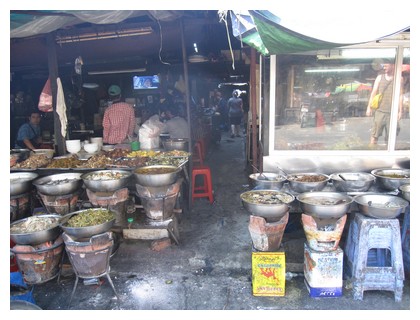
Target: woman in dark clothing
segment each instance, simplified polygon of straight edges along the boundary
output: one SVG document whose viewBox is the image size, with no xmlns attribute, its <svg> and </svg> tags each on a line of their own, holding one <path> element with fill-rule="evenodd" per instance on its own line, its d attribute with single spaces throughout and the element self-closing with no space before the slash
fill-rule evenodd
<svg viewBox="0 0 420 320">
<path fill-rule="evenodd" d="M 240 127 L 243 117 L 243 102 L 241 98 L 240 97 L 241 91 L 239 90 L 234 90 L 232 94 L 232 96 L 228 101 L 227 105 L 229 110 L 228 112 L 231 129 L 231 138 L 235 137 L 240 137 Z"/>
<path fill-rule="evenodd" d="M 35 110 L 30 113 L 29 117 L 29 121 L 21 126 L 18 131 L 17 136 L 15 148 L 24 148 L 32 150 L 39 148 L 42 142 L 41 131 L 40 125 L 41 117 L 39 110 Z"/>
</svg>

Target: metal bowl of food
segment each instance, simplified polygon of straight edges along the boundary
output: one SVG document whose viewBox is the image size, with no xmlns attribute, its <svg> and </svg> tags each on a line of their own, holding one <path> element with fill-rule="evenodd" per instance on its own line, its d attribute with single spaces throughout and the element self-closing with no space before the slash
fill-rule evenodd
<svg viewBox="0 0 420 320">
<path fill-rule="evenodd" d="M 337 191 L 344 192 L 365 192 L 370 189 L 374 182 L 375 178 L 372 174 L 364 172 L 345 172 L 341 173 L 335 173 L 330 175 L 330 179 Z"/>
<path fill-rule="evenodd" d="M 22 245 L 35 245 L 43 243 L 50 241 L 54 241 L 61 234 L 61 230 L 59 226 L 59 222 L 61 217 L 60 215 L 50 214 L 44 215 L 38 215 L 32 216 L 19 220 L 15 221 L 10 224 L 10 238 L 14 243 Z"/>
<path fill-rule="evenodd" d="M 380 187 L 386 190 L 394 190 L 398 189 L 402 185 L 410 183 L 410 169 L 386 168 L 382 168 L 380 169 L 376 169 L 371 171 L 372 175 L 374 175 Z"/>
<path fill-rule="evenodd" d="M 329 176 L 325 174 L 317 173 L 297 173 L 295 174 L 289 174 L 287 177 L 288 182 L 292 190 L 296 192 L 301 193 L 312 191 L 319 191 L 323 189 L 327 184 L 329 180 Z"/>
<path fill-rule="evenodd" d="M 353 198 L 349 196 L 342 193 L 336 192 L 306 192 L 297 196 L 296 198 L 300 203 L 301 208 L 303 213 L 322 219 L 339 218 L 345 215 L 349 211 Z"/>
<path fill-rule="evenodd" d="M 176 139 L 177 138 L 171 138 L 167 139 L 164 139 L 162 143 L 165 151 L 169 151 L 178 150 L 188 151 L 188 139 L 184 139 L 180 138 Z"/>
<path fill-rule="evenodd" d="M 134 170 L 134 175 L 137 183 L 143 186 L 152 187 L 157 187 L 168 186 L 175 183 L 178 177 L 179 173 L 182 169 L 181 167 L 166 165 L 153 165 L 149 166 L 139 167 Z"/>
<path fill-rule="evenodd" d="M 102 208 L 95 208 L 91 209 L 86 209 L 69 213 L 63 216 L 60 221 L 60 226 L 65 233 L 77 239 L 91 238 L 94 235 L 100 234 L 106 232 L 111 229 L 114 224 L 116 219 L 114 213 L 108 209 Z"/>
<path fill-rule="evenodd" d="M 111 192 L 126 187 L 129 183 L 132 176 L 132 172 L 123 170 L 113 170 L 100 170 L 94 171 L 81 175 L 81 178 L 88 189 L 95 192 Z"/>
<path fill-rule="evenodd" d="M 26 193 L 30 191 L 32 187 L 32 181 L 38 177 L 38 173 L 28 172 L 16 172 L 10 174 L 10 196 L 14 196 L 19 195 Z"/>
<path fill-rule="evenodd" d="M 18 160 L 16 161 L 20 162 L 26 160 L 30 155 L 30 150 L 28 149 L 11 149 L 10 152 L 11 155 L 16 155 L 18 158 Z"/>
<path fill-rule="evenodd" d="M 81 173 L 63 173 L 61 174 L 56 174 L 43 177 L 37 179 L 32 182 L 41 194 L 54 196 L 71 194 L 75 192 L 81 188 L 83 184 L 81 177 Z"/>
<path fill-rule="evenodd" d="M 253 190 L 244 192 L 240 196 L 241 200 L 244 207 L 249 213 L 253 215 L 258 216 L 265 218 L 268 222 L 272 222 L 280 220 L 289 210 L 290 204 L 294 201 L 295 197 L 287 192 L 281 192 L 277 190 Z"/>
<path fill-rule="evenodd" d="M 373 218 L 384 219 L 392 219 L 398 217 L 405 209 L 409 204 L 406 200 L 398 196 L 383 194 L 368 194 L 364 195 L 355 196 L 354 200 L 357 204 L 360 212 L 365 215 Z"/>
<path fill-rule="evenodd" d="M 54 155 L 55 152 L 54 149 L 34 149 L 32 152 L 32 153 L 37 154 L 42 154 L 46 155 L 47 158 L 52 159 Z"/>
<path fill-rule="evenodd" d="M 249 175 L 250 184 L 253 188 L 264 189 L 271 189 L 280 190 L 283 186 L 286 181 L 286 177 L 273 172 L 264 172 L 260 173 L 254 173 Z"/>
<path fill-rule="evenodd" d="M 401 186 L 400 185 L 399 189 L 401 192 L 402 197 L 406 200 L 409 201 L 410 201 L 410 184 L 405 184 Z"/>
</svg>

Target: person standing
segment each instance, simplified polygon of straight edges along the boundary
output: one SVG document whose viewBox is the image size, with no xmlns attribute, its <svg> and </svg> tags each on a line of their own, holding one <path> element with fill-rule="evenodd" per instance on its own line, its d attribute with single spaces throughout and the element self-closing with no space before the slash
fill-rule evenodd
<svg viewBox="0 0 420 320">
<path fill-rule="evenodd" d="M 228 131 L 228 108 L 226 100 L 223 97 L 222 93 L 218 90 L 215 93 L 215 111 L 219 113 L 220 113 L 221 121 L 221 129 L 225 131 Z"/>
<path fill-rule="evenodd" d="M 41 118 L 40 111 L 36 110 L 30 111 L 29 121 L 21 126 L 18 131 L 16 141 L 15 148 L 22 148 L 32 150 L 36 149 L 40 147 L 42 142 L 41 129 L 40 124 Z"/>
<path fill-rule="evenodd" d="M 237 89 L 235 89 L 232 94 L 232 97 L 229 99 L 227 104 L 229 112 L 229 118 L 231 130 L 231 138 L 235 137 L 240 137 L 240 128 L 243 117 L 243 102 L 241 98 L 240 97 L 241 91 Z"/>
<path fill-rule="evenodd" d="M 367 108 L 366 112 L 366 116 L 373 116 L 373 124 L 371 130 L 371 135 L 370 144 L 378 144 L 378 139 L 383 133 L 385 130 L 384 136 L 385 142 L 388 142 L 389 129 L 391 109 L 392 104 L 393 88 L 392 84 L 394 77 L 394 64 L 392 64 L 387 61 L 383 66 L 384 73 L 377 76 L 375 80 Z M 377 109 L 372 109 L 372 102 L 376 94 L 382 94 L 382 98 L 378 105 Z M 399 104 L 398 121 L 401 119 L 402 111 L 402 94 L 400 94 Z M 398 132 L 399 127 L 397 129 Z"/>
<path fill-rule="evenodd" d="M 111 85 L 108 90 L 108 93 L 112 101 L 112 105 L 105 110 L 103 120 L 103 142 L 110 144 L 128 143 L 130 138 L 134 135 L 134 131 L 136 123 L 135 120 L 135 114 L 133 106 L 125 102 L 121 101 L 121 90 L 119 86 L 115 85 Z"/>
</svg>

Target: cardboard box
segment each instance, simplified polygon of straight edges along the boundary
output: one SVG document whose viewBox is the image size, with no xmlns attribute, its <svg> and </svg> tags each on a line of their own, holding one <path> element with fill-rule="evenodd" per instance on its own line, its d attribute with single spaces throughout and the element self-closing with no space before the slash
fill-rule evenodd
<svg viewBox="0 0 420 320">
<path fill-rule="evenodd" d="M 285 252 L 252 252 L 252 276 L 253 296 L 284 296 L 285 294 Z"/>
<path fill-rule="evenodd" d="M 304 273 L 305 283 L 309 291 L 311 297 L 336 297 L 342 295 L 343 277 L 343 250 L 339 247 L 335 251 L 322 252 L 314 250 L 305 243 L 304 248 Z"/>
</svg>

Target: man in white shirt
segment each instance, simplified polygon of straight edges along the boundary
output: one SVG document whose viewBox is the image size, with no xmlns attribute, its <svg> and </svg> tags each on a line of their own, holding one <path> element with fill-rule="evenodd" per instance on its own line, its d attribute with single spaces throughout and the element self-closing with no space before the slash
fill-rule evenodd
<svg viewBox="0 0 420 320">
<path fill-rule="evenodd" d="M 164 133 L 168 133 L 171 139 L 176 139 L 185 139 L 183 138 L 189 139 L 189 126 L 187 121 L 183 118 L 179 116 L 179 111 L 177 107 L 171 107 L 164 111 L 164 115 L 167 120 L 165 123 L 165 128 L 161 131 Z"/>
</svg>

